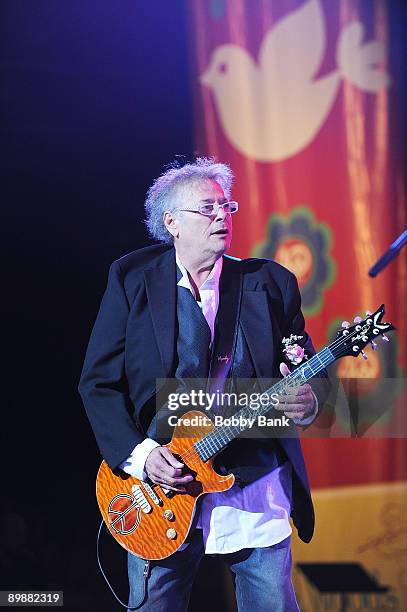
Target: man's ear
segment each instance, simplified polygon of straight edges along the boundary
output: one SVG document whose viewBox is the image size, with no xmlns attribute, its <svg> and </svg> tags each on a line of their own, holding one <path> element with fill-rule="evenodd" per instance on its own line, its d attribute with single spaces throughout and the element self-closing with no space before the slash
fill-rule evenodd
<svg viewBox="0 0 407 612">
<path fill-rule="evenodd" d="M 179 234 L 178 224 L 178 220 L 175 215 L 171 212 L 170 211 L 166 211 L 163 216 L 163 221 L 165 225 L 166 228 L 174 238 L 177 238 Z"/>
</svg>

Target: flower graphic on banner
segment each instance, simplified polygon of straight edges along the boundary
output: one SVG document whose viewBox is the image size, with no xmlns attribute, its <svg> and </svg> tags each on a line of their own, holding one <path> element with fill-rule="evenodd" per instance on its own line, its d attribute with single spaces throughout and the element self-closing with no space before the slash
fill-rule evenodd
<svg viewBox="0 0 407 612">
<path fill-rule="evenodd" d="M 364 42 L 364 25 L 357 20 L 345 25 L 339 35 L 336 53 L 337 69 L 328 74 L 315 78 L 323 61 L 326 44 L 326 28 L 319 0 L 308 0 L 298 9 L 288 14 L 264 35 L 260 48 L 258 62 L 241 46 L 234 44 L 224 44 L 214 48 L 208 69 L 200 76 L 200 81 L 212 90 L 224 133 L 232 145 L 245 156 L 259 161 L 270 162 L 281 161 L 297 154 L 311 143 L 323 125 L 334 103 L 342 78 L 365 92 L 378 92 L 389 85 L 390 79 L 384 68 L 377 64 L 385 60 L 385 45 L 379 40 Z M 211 5 L 212 14 L 220 15 L 224 7 L 220 2 Z"/>
<path fill-rule="evenodd" d="M 309 316 L 317 314 L 321 309 L 324 290 L 332 285 L 336 274 L 335 262 L 330 254 L 332 235 L 330 228 L 326 223 L 318 223 L 315 219 L 312 211 L 304 206 L 297 207 L 286 217 L 278 213 L 273 213 L 269 220 L 266 240 L 253 248 L 253 256 L 273 259 L 290 270 L 296 275 L 301 292 L 303 313 Z"/>
<path fill-rule="evenodd" d="M 381 434 L 386 435 L 378 428 L 385 427 L 389 434 L 405 435 L 401 427 L 401 423 L 407 424 L 407 420 L 403 416 L 403 421 L 397 420 L 399 414 L 405 414 L 404 407 L 407 395 L 407 388 L 404 370 L 397 363 L 399 349 L 397 333 L 391 335 L 390 341 L 386 342 L 376 339 L 377 350 L 366 349 L 367 360 L 360 357 L 345 357 L 336 362 L 334 367 L 337 378 L 341 380 L 348 402 L 354 429 L 360 437 L 367 431 L 367 435 Z M 328 330 L 328 341 L 333 342 L 344 318 L 337 317 L 330 323 Z M 332 381 L 335 376 L 331 370 Z M 374 426 L 374 430 L 369 429 Z"/>
</svg>

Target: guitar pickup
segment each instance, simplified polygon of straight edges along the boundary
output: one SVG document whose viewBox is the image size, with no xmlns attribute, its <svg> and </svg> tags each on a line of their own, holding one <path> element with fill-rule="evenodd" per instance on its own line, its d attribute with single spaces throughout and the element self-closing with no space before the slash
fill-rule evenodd
<svg viewBox="0 0 407 612">
<path fill-rule="evenodd" d="M 135 502 L 144 513 L 148 513 L 152 510 L 151 506 L 143 492 L 143 491 L 139 485 L 134 485 L 132 488 L 132 494 L 133 492 Z"/>
<path fill-rule="evenodd" d="M 146 492 L 149 496 L 153 502 L 153 503 L 157 505 L 161 505 L 162 501 L 157 495 L 152 488 L 147 482 L 143 481 L 142 480 L 142 485 Z"/>
</svg>

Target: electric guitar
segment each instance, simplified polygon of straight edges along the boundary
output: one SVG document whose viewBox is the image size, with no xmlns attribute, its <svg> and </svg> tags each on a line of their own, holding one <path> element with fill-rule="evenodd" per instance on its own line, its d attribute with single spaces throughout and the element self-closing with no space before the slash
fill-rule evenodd
<svg viewBox="0 0 407 612">
<path fill-rule="evenodd" d="M 205 413 L 198 411 L 188 411 L 175 427 L 171 442 L 165 446 L 195 475 L 195 479 L 185 485 L 186 492 L 176 493 L 150 481 L 142 481 L 130 476 L 124 477 L 114 475 L 104 460 L 97 475 L 96 490 L 98 504 L 107 528 L 119 544 L 133 554 L 147 560 L 157 560 L 165 558 L 176 552 L 184 542 L 189 532 L 198 498 L 203 494 L 225 491 L 231 488 L 235 479 L 232 473 L 223 477 L 212 468 L 213 458 L 246 429 L 245 419 L 266 415 L 273 405 L 257 407 L 255 411 L 249 404 L 240 409 L 235 415 L 238 425 L 215 426 Z M 374 314 L 369 313 L 365 319 L 355 318 L 354 325 L 344 322 L 334 341 L 309 359 L 305 361 L 286 377 L 280 380 L 265 392 L 270 396 L 284 394 L 288 388 L 302 385 L 330 364 L 344 356 L 367 357 L 363 350 L 369 342 L 376 348 L 375 338 L 381 336 L 386 340 L 385 332 L 395 329 L 392 324 L 381 321 L 385 311 L 383 304 Z M 187 425 L 185 420 L 194 418 L 197 425 Z"/>
</svg>

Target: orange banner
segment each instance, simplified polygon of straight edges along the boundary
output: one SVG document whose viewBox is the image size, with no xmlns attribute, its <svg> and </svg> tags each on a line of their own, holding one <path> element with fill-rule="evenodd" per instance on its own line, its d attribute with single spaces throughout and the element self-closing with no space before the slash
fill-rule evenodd
<svg viewBox="0 0 407 612">
<path fill-rule="evenodd" d="M 336 373 L 340 378 L 371 378 L 371 383 L 356 400 L 366 411 L 373 400 L 382 402 L 388 419 L 396 405 L 405 400 L 397 382 L 405 378 L 407 359 L 406 349 L 407 249 L 374 280 L 367 275 L 369 269 L 406 226 L 402 151 L 396 150 L 398 123 L 394 86 L 399 74 L 393 74 L 389 47 L 389 3 L 352 0 L 216 0 L 205 2 L 194 0 L 189 3 L 193 62 L 192 69 L 196 117 L 196 151 L 229 162 L 237 176 L 233 196 L 241 205 L 234 219 L 234 237 L 231 254 L 241 257 L 256 256 L 273 258 L 293 271 L 298 279 L 308 328 L 318 349 L 328 343 L 341 322 L 386 303 L 386 318 L 398 328 L 389 343 L 381 342 L 379 352 L 368 351 L 369 360 L 346 358 L 337 363 Z M 314 489 L 330 490 L 360 486 L 369 501 L 368 483 L 407 482 L 407 444 L 401 433 L 399 438 L 337 440 L 329 439 L 307 440 L 303 445 Z M 315 550 L 315 558 L 343 558 L 343 530 L 339 527 L 328 548 Z M 368 526 L 353 545 L 351 557 L 373 536 Z M 349 519 L 346 510 L 330 518 L 344 526 Z M 397 492 L 397 504 L 407 500 L 406 486 Z M 385 506 L 387 488 L 374 490 Z M 354 504 L 349 500 L 348 513 L 352 516 Z"/>
</svg>

